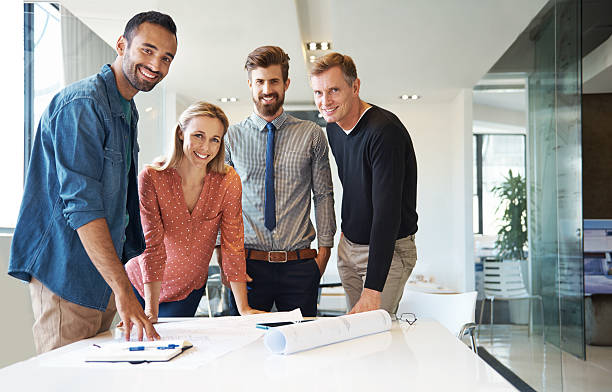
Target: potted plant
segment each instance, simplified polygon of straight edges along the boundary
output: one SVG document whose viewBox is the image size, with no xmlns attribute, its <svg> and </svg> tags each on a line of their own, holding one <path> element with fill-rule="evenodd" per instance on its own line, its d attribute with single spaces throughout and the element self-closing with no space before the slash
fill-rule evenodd
<svg viewBox="0 0 612 392">
<path fill-rule="evenodd" d="M 501 184 L 492 188 L 492 192 L 500 199 L 500 203 L 495 211 L 498 212 L 503 209 L 503 215 L 500 221 L 500 226 L 495 243 L 500 259 L 521 260 L 526 259 L 525 249 L 527 242 L 527 217 L 526 184 L 525 178 L 518 174 L 515 176 L 510 169 L 508 173 Z"/>
<path fill-rule="evenodd" d="M 492 188 L 492 192 L 499 198 L 500 203 L 497 208 L 496 212 L 503 211 L 503 215 L 499 221 L 500 225 L 495 243 L 500 260 L 519 264 L 519 270 L 522 271 L 524 262 L 526 258 L 527 230 L 527 220 L 526 183 L 525 178 L 518 174 L 515 176 L 510 169 L 508 175 L 504 177 L 504 181 L 499 185 Z M 512 301 L 509 306 L 510 316 L 510 323 L 525 324 L 528 322 L 528 312 L 527 303 L 523 301 Z"/>
</svg>

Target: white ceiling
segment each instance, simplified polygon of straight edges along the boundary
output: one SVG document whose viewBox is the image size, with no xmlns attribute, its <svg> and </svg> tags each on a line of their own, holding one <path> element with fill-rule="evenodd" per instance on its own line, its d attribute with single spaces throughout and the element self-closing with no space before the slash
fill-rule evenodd
<svg viewBox="0 0 612 392">
<path fill-rule="evenodd" d="M 137 12 L 153 9 L 170 14 L 177 24 L 179 45 L 177 55 L 167 79 L 167 87 L 190 100 L 203 99 L 214 101 L 223 96 L 238 96 L 242 104 L 251 104 L 243 68 L 246 55 L 256 47 L 269 44 L 281 46 L 291 57 L 290 68 L 291 85 L 286 97 L 286 104 L 312 103 L 312 94 L 308 85 L 306 53 L 302 42 L 307 39 L 326 39 L 332 42 L 332 49 L 353 56 L 362 82 L 361 96 L 365 99 L 381 105 L 397 102 L 402 93 L 423 95 L 423 101 L 438 102 L 452 99 L 461 88 L 472 88 L 506 50 L 548 0 L 389 0 L 383 1 L 361 0 L 237 0 L 231 1 L 161 0 L 63 0 L 62 4 L 113 47 L 127 20 Z"/>
<path fill-rule="evenodd" d="M 483 105 L 496 107 L 514 111 L 520 111 L 527 112 L 526 90 L 518 90 L 514 91 L 504 91 L 500 92 L 482 91 L 473 91 L 473 103 Z"/>
</svg>

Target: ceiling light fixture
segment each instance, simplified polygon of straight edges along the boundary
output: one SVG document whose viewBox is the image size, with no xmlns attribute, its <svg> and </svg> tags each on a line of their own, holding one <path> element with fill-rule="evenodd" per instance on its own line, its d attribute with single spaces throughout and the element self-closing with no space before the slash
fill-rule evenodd
<svg viewBox="0 0 612 392">
<path fill-rule="evenodd" d="M 313 63 L 316 61 L 316 56 L 312 55 L 310 57 L 309 55 L 309 60 L 312 64 Z"/>
<path fill-rule="evenodd" d="M 235 103 L 233 102 L 238 102 L 238 98 L 236 97 L 221 97 L 223 98 L 219 98 L 219 101 L 223 103 L 227 103 L 230 102 Z"/>
<path fill-rule="evenodd" d="M 330 50 L 331 48 L 331 43 L 328 41 L 324 41 L 318 42 L 310 41 L 312 42 L 307 42 L 305 43 L 306 47 L 306 49 L 310 51 L 321 50 Z"/>
<path fill-rule="evenodd" d="M 147 107 L 145 110 L 145 112 L 149 112 L 153 110 L 153 108 L 151 107 Z"/>
<path fill-rule="evenodd" d="M 414 94 L 410 95 L 406 94 L 404 94 L 399 97 L 399 98 L 403 100 L 417 100 L 421 98 L 421 96 Z"/>
</svg>

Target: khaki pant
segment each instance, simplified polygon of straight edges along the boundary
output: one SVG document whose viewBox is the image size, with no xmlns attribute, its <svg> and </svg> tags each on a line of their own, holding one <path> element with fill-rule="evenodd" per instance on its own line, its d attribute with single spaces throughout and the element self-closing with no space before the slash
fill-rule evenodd
<svg viewBox="0 0 612 392">
<path fill-rule="evenodd" d="M 61 298 L 52 292 L 33 276 L 29 285 L 35 322 L 32 328 L 37 353 L 40 354 L 85 338 L 89 338 L 101 332 L 108 330 L 113 320 L 116 310 L 114 294 L 111 294 L 108 306 L 105 312 L 78 305 Z"/>
<path fill-rule="evenodd" d="M 361 295 L 365 282 L 367 270 L 369 251 L 369 245 L 362 245 L 351 242 L 342 234 L 338 247 L 338 260 L 337 265 L 342 284 L 346 294 L 347 305 L 349 312 L 358 301 Z M 416 263 L 417 254 L 414 239 L 414 234 L 396 241 L 395 248 L 389 272 L 381 296 L 381 307 L 393 316 L 396 312 L 403 293 L 404 287 Z"/>
</svg>

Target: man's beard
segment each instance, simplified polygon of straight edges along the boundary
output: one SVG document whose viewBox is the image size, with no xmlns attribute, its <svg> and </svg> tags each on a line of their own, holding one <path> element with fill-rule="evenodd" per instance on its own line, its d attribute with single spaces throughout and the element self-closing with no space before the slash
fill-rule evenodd
<svg viewBox="0 0 612 392">
<path fill-rule="evenodd" d="M 159 76 L 159 72 L 152 71 L 148 67 L 141 65 L 137 65 L 132 62 L 127 54 L 127 50 L 124 56 L 122 70 L 125 77 L 131 86 L 137 90 L 147 92 L 152 90 L 159 81 L 162 79 L 158 77 L 155 81 L 149 81 L 143 80 L 137 75 L 139 74 L 138 67 L 144 67 L 148 73 L 154 74 Z"/>
<path fill-rule="evenodd" d="M 258 113 L 264 116 L 268 117 L 273 115 L 277 113 L 279 109 L 283 106 L 284 102 L 284 93 L 281 97 L 276 93 L 275 93 L 265 95 L 263 94 L 257 98 L 253 97 L 253 102 L 255 103 Z M 275 100 L 273 104 L 265 104 L 262 98 L 265 96 L 274 96 Z"/>
</svg>

